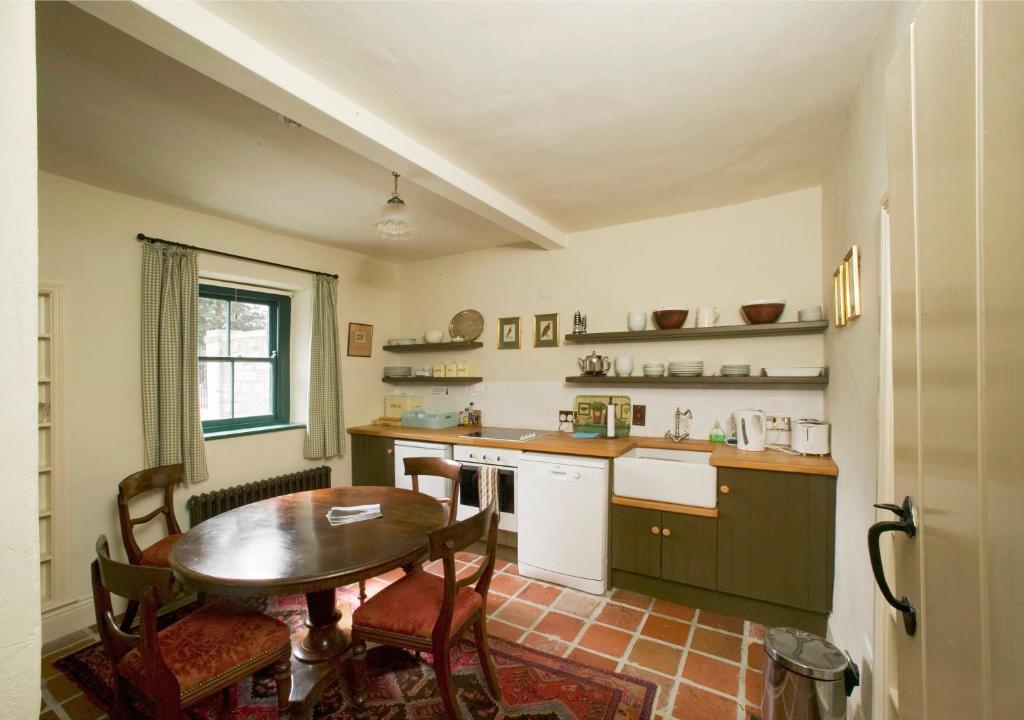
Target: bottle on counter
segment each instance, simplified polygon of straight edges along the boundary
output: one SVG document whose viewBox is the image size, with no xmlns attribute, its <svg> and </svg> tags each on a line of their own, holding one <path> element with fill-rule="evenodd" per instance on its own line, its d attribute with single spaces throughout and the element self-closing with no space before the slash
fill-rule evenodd
<svg viewBox="0 0 1024 720">
<path fill-rule="evenodd" d="M 713 443 L 725 443 L 726 437 L 725 433 L 721 426 L 720 421 L 716 420 L 709 434 L 709 441 Z"/>
</svg>

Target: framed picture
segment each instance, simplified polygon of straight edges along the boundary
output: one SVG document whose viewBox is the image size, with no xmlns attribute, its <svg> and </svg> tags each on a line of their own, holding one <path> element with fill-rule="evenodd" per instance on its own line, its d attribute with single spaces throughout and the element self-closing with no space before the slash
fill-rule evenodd
<svg viewBox="0 0 1024 720">
<path fill-rule="evenodd" d="M 559 347 L 558 331 L 558 313 L 534 315 L 534 347 L 538 348 L 549 347 Z"/>
<path fill-rule="evenodd" d="M 845 306 L 848 320 L 860 317 L 862 313 L 861 306 L 859 255 L 859 246 L 853 245 L 843 260 L 846 288 Z"/>
<path fill-rule="evenodd" d="M 359 357 L 370 357 L 372 352 L 372 346 L 373 326 L 368 324 L 356 323 L 349 323 L 348 338 L 348 356 Z"/>
<path fill-rule="evenodd" d="M 498 338 L 497 349 L 521 349 L 521 317 L 507 317 L 498 319 Z"/>
<path fill-rule="evenodd" d="M 841 327 L 845 325 L 847 321 L 845 302 L 845 286 L 843 276 L 843 267 L 841 264 L 835 271 L 833 275 L 833 294 L 834 316 L 834 326 Z"/>
</svg>

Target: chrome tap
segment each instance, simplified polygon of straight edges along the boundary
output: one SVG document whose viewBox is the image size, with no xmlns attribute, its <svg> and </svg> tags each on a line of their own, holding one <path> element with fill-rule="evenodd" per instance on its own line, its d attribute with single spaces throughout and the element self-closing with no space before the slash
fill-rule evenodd
<svg viewBox="0 0 1024 720">
<path fill-rule="evenodd" d="M 688 419 L 688 421 L 692 421 L 693 417 L 692 413 L 690 409 L 683 411 L 677 407 L 674 416 L 674 431 L 666 431 L 665 438 L 677 442 L 689 438 L 689 431 L 681 432 L 681 424 L 684 417 Z"/>
</svg>

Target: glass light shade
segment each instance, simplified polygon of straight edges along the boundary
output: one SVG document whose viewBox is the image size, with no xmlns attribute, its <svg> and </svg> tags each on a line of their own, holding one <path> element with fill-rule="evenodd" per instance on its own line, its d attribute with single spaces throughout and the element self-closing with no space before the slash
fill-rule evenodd
<svg viewBox="0 0 1024 720">
<path fill-rule="evenodd" d="M 398 196 L 392 196 L 381 210 L 374 226 L 374 234 L 382 239 L 402 240 L 416 238 L 417 230 L 408 213 L 405 203 Z"/>
</svg>

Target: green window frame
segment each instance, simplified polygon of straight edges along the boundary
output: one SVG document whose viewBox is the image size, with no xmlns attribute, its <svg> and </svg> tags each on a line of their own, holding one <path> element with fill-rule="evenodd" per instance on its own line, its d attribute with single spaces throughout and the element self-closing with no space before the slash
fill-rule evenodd
<svg viewBox="0 0 1024 720">
<path fill-rule="evenodd" d="M 219 433 L 288 424 L 290 420 L 290 382 L 289 361 L 290 315 L 291 304 L 289 296 L 246 289 L 200 284 L 198 297 L 228 301 L 227 342 L 228 356 L 199 355 L 200 371 L 200 383 L 204 376 L 202 364 L 212 362 L 232 364 L 231 408 L 234 413 L 234 391 L 235 363 L 263 362 L 271 365 L 271 414 L 206 420 L 202 421 L 203 434 Z M 269 357 L 232 356 L 230 342 L 232 310 L 231 305 L 234 301 L 269 306 Z"/>
</svg>

